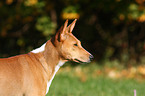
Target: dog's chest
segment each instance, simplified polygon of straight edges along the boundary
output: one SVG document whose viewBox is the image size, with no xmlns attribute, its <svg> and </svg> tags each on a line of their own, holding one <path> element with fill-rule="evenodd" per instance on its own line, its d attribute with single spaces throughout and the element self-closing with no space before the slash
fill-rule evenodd
<svg viewBox="0 0 145 96">
<path fill-rule="evenodd" d="M 56 74 L 59 69 L 65 62 L 59 61 L 59 62 L 55 68 L 55 71 L 52 77 L 47 83 L 46 95 L 48 93 L 49 89 L 53 79 L 54 79 L 55 74 Z"/>
</svg>

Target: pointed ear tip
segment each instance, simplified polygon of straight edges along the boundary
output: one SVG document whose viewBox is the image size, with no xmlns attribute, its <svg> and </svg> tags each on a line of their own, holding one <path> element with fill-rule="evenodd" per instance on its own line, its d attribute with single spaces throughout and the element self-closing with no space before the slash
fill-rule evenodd
<svg viewBox="0 0 145 96">
<path fill-rule="evenodd" d="M 73 20 L 76 22 L 77 20 L 78 19 Z"/>
<path fill-rule="evenodd" d="M 64 24 L 64 26 L 67 26 L 68 22 L 68 19 L 67 19 Z"/>
<path fill-rule="evenodd" d="M 68 19 L 66 19 L 66 22 L 68 22 Z"/>
<path fill-rule="evenodd" d="M 68 19 L 64 22 L 67 23 L 68 23 Z"/>
</svg>

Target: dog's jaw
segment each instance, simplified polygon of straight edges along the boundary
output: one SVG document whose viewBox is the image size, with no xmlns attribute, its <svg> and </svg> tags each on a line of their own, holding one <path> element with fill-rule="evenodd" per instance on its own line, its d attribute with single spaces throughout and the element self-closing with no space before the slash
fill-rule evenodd
<svg viewBox="0 0 145 96">
<path fill-rule="evenodd" d="M 59 61 L 59 63 L 55 66 L 55 70 L 52 77 L 47 83 L 46 95 L 48 93 L 50 86 L 55 75 L 59 69 L 60 67 L 64 65 L 65 61 Z"/>
</svg>

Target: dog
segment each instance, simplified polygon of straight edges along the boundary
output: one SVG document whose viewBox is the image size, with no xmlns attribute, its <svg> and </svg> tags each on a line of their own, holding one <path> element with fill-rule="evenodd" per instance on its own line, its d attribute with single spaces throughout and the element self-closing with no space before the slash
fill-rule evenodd
<svg viewBox="0 0 145 96">
<path fill-rule="evenodd" d="M 63 64 L 68 61 L 72 61 L 80 63 L 81 62 L 86 62 L 86 63 L 90 62 L 93 57 L 93 55 L 92 55 L 81 46 L 81 42 L 72 34 L 72 31 L 75 25 L 76 21 L 76 18 L 68 27 L 68 20 L 66 20 L 64 24 L 55 35 L 54 37 L 53 37 L 40 47 L 26 54 L 19 55 L 7 58 L 0 59 L 0 96 L 45 96 L 48 92 L 52 81 L 56 73 Z"/>
</svg>

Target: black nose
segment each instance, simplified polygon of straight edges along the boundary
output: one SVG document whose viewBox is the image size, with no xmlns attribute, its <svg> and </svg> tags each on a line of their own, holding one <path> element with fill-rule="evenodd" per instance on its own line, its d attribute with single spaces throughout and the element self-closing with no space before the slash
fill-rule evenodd
<svg viewBox="0 0 145 96">
<path fill-rule="evenodd" d="M 90 60 L 93 60 L 94 56 L 92 55 L 89 56 Z"/>
</svg>

